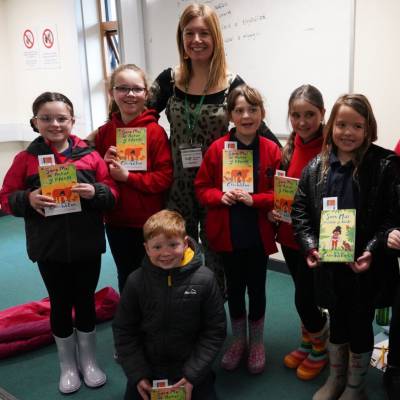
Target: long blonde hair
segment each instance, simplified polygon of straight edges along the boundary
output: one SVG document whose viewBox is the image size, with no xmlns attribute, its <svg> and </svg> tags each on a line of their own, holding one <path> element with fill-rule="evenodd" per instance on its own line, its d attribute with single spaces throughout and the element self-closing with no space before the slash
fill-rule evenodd
<svg viewBox="0 0 400 400">
<path fill-rule="evenodd" d="M 180 74 L 179 73 L 178 83 L 184 86 L 188 85 L 192 73 L 191 60 L 186 56 L 183 41 L 183 30 L 192 20 L 198 17 L 203 18 L 210 31 L 214 45 L 214 49 L 210 64 L 208 88 L 211 88 L 225 83 L 226 77 L 227 64 L 225 55 L 224 44 L 219 19 L 215 11 L 207 5 L 203 4 L 191 4 L 185 8 L 180 18 L 177 30 L 177 43 L 180 60 L 179 68 Z"/>
</svg>

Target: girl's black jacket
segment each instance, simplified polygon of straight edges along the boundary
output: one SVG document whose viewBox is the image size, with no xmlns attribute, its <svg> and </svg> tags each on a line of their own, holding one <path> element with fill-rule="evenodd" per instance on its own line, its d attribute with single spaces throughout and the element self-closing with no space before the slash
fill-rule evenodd
<svg viewBox="0 0 400 400">
<path fill-rule="evenodd" d="M 162 269 L 152 264 L 146 255 L 142 267 L 130 274 L 125 287 L 113 323 L 114 339 L 119 361 L 129 381 L 134 384 L 143 379 L 163 378 L 173 380 L 178 380 L 184 377 L 195 386 L 210 373 L 212 364 L 224 341 L 226 334 L 226 320 L 222 297 L 212 271 L 203 265 L 203 257 L 197 245 L 192 240 L 190 245 L 195 252 L 194 258 L 187 265 L 169 270 Z"/>
<path fill-rule="evenodd" d="M 354 182 L 358 187 L 359 194 L 356 215 L 356 233 L 355 260 L 365 251 L 370 251 L 372 255 L 372 262 L 370 268 L 365 273 L 356 274 L 355 285 L 354 289 L 357 293 L 358 302 L 357 307 L 383 307 L 391 304 L 396 286 L 400 280 L 397 258 L 389 252 L 385 251 L 384 241 L 385 233 L 395 224 L 396 204 L 396 198 L 395 187 L 400 178 L 399 158 L 391 151 L 372 144 L 367 151 L 354 178 Z M 305 254 L 318 246 L 322 201 L 327 193 L 327 173 L 322 176 L 322 158 L 319 154 L 304 169 L 294 201 L 291 214 L 295 236 Z M 315 284 L 317 301 L 320 306 L 329 308 L 333 306 L 335 300 L 332 275 L 337 264 L 324 263 L 314 269 Z"/>
<path fill-rule="evenodd" d="M 60 262 L 70 263 L 94 258 L 105 252 L 106 248 L 103 219 L 103 211 L 113 208 L 118 196 L 116 185 L 109 175 L 107 165 L 97 152 L 87 146 L 87 144 L 74 135 L 70 135 L 72 148 L 70 157 L 66 158 L 59 154 L 55 154 L 56 163 L 70 163 L 76 166 L 78 183 L 88 183 L 94 185 L 95 193 L 93 198 L 89 200 L 81 198 L 82 211 L 73 213 L 44 217 L 31 207 L 29 200 L 29 193 L 41 187 L 38 171 L 38 156 L 52 154 L 52 149 L 41 136 L 34 140 L 27 149 L 16 155 L 12 165 L 5 176 L 3 186 L 0 191 L 0 203 L 3 211 L 18 217 L 24 217 L 28 257 L 33 261 Z"/>
</svg>

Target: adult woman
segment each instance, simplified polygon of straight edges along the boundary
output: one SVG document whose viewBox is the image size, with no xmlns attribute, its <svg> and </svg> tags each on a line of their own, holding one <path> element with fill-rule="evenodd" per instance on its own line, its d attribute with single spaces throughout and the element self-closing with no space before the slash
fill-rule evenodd
<svg viewBox="0 0 400 400">
<path fill-rule="evenodd" d="M 217 15 L 209 6 L 202 4 L 191 4 L 182 12 L 177 31 L 177 40 L 180 62 L 177 67 L 164 70 L 157 78 L 150 89 L 149 107 L 154 108 L 160 112 L 165 109 L 170 125 L 170 138 L 174 168 L 174 179 L 169 196 L 168 207 L 179 211 L 186 220 L 188 234 L 197 240 L 199 235 L 198 226 L 202 227 L 205 210 L 199 206 L 195 196 L 193 183 L 204 152 L 212 142 L 227 131 L 229 123 L 226 111 L 226 97 L 232 89 L 243 83 L 242 79 L 228 71 L 221 31 Z M 200 237 L 206 251 L 207 265 L 215 270 L 216 260 L 207 249 L 207 241 L 200 229 Z"/>
</svg>

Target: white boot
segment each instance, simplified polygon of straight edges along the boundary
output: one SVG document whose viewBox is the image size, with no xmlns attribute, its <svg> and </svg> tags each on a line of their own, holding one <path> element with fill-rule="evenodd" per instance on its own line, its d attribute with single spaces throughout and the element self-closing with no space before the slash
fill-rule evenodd
<svg viewBox="0 0 400 400">
<path fill-rule="evenodd" d="M 346 389 L 340 397 L 339 400 L 367 400 L 367 396 L 365 390 L 366 377 L 368 370 L 370 362 L 371 356 L 371 352 L 361 353 L 359 354 L 350 352 L 349 366 L 348 373 Z"/>
<path fill-rule="evenodd" d="M 97 364 L 95 352 L 96 352 L 96 334 L 95 330 L 91 332 L 83 332 L 76 330 L 77 337 L 77 341 L 78 357 L 79 367 L 84 379 L 86 386 L 94 388 L 99 387 L 105 384 L 106 380 L 106 376 Z"/>
<path fill-rule="evenodd" d="M 75 392 L 79 389 L 81 385 L 81 381 L 80 379 L 76 361 L 76 348 L 75 331 L 72 335 L 66 338 L 62 338 L 54 336 L 57 348 L 60 366 L 60 370 L 59 391 L 66 394 Z"/>
<path fill-rule="evenodd" d="M 349 354 L 349 347 L 348 343 L 342 344 L 338 344 L 328 343 L 328 353 L 330 369 L 330 373 L 328 378 L 324 385 L 314 394 L 312 400 L 337 400 L 339 397 L 345 389 L 347 377 L 348 362 Z"/>
</svg>

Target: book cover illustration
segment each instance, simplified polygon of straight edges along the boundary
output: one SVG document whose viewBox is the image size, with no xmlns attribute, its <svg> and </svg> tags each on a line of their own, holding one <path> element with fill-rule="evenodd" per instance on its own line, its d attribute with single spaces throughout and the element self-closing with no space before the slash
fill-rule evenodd
<svg viewBox="0 0 400 400">
<path fill-rule="evenodd" d="M 274 175 L 274 208 L 280 215 L 283 222 L 292 223 L 290 215 L 295 194 L 297 190 L 299 179 L 278 175 Z"/>
<path fill-rule="evenodd" d="M 146 127 L 141 128 L 116 128 L 116 144 L 118 157 L 122 165 L 130 171 L 147 171 L 147 140 Z"/>
<path fill-rule="evenodd" d="M 253 152 L 250 150 L 225 150 L 223 152 L 223 185 L 222 190 L 225 192 L 237 189 L 242 189 L 252 194 L 254 190 L 253 173 Z"/>
<path fill-rule="evenodd" d="M 81 206 L 79 194 L 73 192 L 71 187 L 78 183 L 77 182 L 76 166 L 72 164 L 57 164 L 55 165 L 39 166 L 39 175 L 41 186 L 42 194 L 53 198 L 56 202 L 54 207 L 45 207 L 44 211 L 46 217 L 56 215 L 81 211 Z"/>
<path fill-rule="evenodd" d="M 356 209 L 340 209 L 338 210 L 322 210 L 321 214 L 319 244 L 319 249 L 318 249 L 322 262 L 354 262 L 354 256 L 355 235 L 356 217 Z"/>
<path fill-rule="evenodd" d="M 184 387 L 180 387 L 170 391 L 171 386 L 168 385 L 168 379 L 163 379 L 161 380 L 154 380 L 151 393 L 151 400 L 185 400 L 186 395 Z"/>
</svg>

